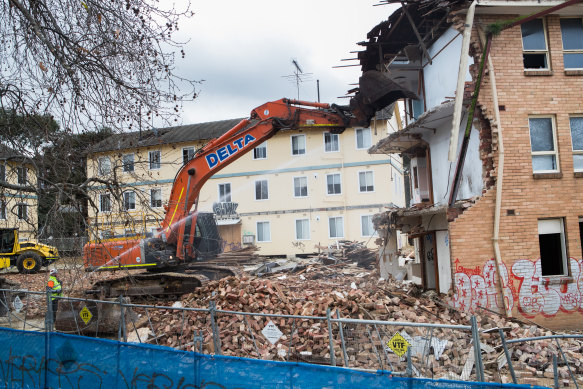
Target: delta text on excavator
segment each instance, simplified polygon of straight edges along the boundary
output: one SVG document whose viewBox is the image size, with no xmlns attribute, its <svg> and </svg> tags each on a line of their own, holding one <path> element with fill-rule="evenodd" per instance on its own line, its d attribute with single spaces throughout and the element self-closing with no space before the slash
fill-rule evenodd
<svg viewBox="0 0 583 389">
<path fill-rule="evenodd" d="M 351 99 L 349 107 L 286 99 L 266 103 L 252 110 L 249 118 L 243 120 L 218 138 L 214 139 L 198 150 L 195 156 L 178 171 L 165 210 L 164 220 L 154 236 L 137 240 L 124 240 L 88 243 L 84 248 L 84 264 L 87 271 L 144 268 L 150 271 L 138 277 L 132 276 L 133 288 L 121 282 L 103 281 L 88 292 L 99 293 L 104 297 L 114 297 L 121 294 L 126 296 L 150 294 L 155 295 L 174 295 L 188 292 L 208 279 L 215 279 L 238 274 L 231 269 L 204 265 L 205 254 L 216 254 L 217 250 L 202 249 L 201 245 L 208 244 L 207 237 L 216 233 L 216 225 L 207 221 L 212 215 L 197 212 L 198 196 L 205 182 L 216 173 L 280 131 L 315 128 L 338 133 L 349 127 L 362 126 L 366 128 L 377 111 L 403 97 L 416 98 L 414 94 L 406 90 L 388 78 L 385 72 L 369 71 L 362 74 L 358 93 Z"/>
</svg>

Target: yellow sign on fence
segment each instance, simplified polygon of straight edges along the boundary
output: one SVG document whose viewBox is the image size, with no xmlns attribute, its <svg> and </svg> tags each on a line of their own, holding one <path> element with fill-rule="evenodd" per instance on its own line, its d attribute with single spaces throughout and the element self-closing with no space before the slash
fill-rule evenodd
<svg viewBox="0 0 583 389">
<path fill-rule="evenodd" d="M 93 316 L 87 307 L 86 305 L 79 313 L 80 316 L 84 323 L 87 325 Z"/>
<path fill-rule="evenodd" d="M 398 332 L 388 341 L 387 345 L 394 353 L 400 357 L 404 355 L 407 351 L 407 350 L 410 345 L 410 343 Z"/>
</svg>

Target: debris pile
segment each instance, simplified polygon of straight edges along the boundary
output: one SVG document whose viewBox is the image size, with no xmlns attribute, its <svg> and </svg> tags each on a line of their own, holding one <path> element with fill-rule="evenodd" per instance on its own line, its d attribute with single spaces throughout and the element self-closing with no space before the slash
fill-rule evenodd
<svg viewBox="0 0 583 389">
<path fill-rule="evenodd" d="M 375 268 L 378 256 L 378 249 L 373 250 L 369 248 L 362 242 L 350 241 L 343 240 L 336 243 L 336 245 L 324 246 L 318 246 L 316 247 L 323 251 L 317 256 L 323 263 L 328 265 L 343 262 L 356 262 L 360 267 L 371 270 Z"/>
</svg>

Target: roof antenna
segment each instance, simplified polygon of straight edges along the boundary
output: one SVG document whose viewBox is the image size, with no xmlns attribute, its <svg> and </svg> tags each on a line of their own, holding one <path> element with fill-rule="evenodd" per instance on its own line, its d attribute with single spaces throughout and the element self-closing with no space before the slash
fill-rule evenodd
<svg viewBox="0 0 583 389">
<path fill-rule="evenodd" d="M 313 73 L 304 73 L 295 59 L 291 61 L 295 68 L 292 75 L 283 76 L 283 77 L 296 84 L 297 92 L 297 98 L 299 101 L 299 93 L 300 83 L 306 82 L 311 80 Z"/>
</svg>

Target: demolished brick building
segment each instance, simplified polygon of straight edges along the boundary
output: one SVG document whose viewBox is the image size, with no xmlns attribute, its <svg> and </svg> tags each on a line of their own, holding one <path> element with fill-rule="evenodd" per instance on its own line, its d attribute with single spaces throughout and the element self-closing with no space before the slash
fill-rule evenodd
<svg viewBox="0 0 583 389">
<path fill-rule="evenodd" d="M 583 329 L 583 257 L 581 241 L 583 234 L 583 3 L 576 1 L 436 1 L 420 0 L 404 2 L 388 19 L 371 30 L 358 57 L 364 71 L 374 69 L 386 71 L 391 78 L 417 93 L 418 99 L 404 100 L 406 127 L 382 140 L 370 149 L 370 153 L 401 154 L 408 161 L 410 203 L 407 208 L 391 209 L 375 217 L 384 240 L 379 262 L 382 275 L 409 279 L 444 294 L 457 309 L 475 312 L 483 308 L 508 316 L 529 320 L 552 329 Z M 397 248 L 397 231 L 406 233 L 415 248 L 415 259 L 405 258 Z"/>
</svg>

